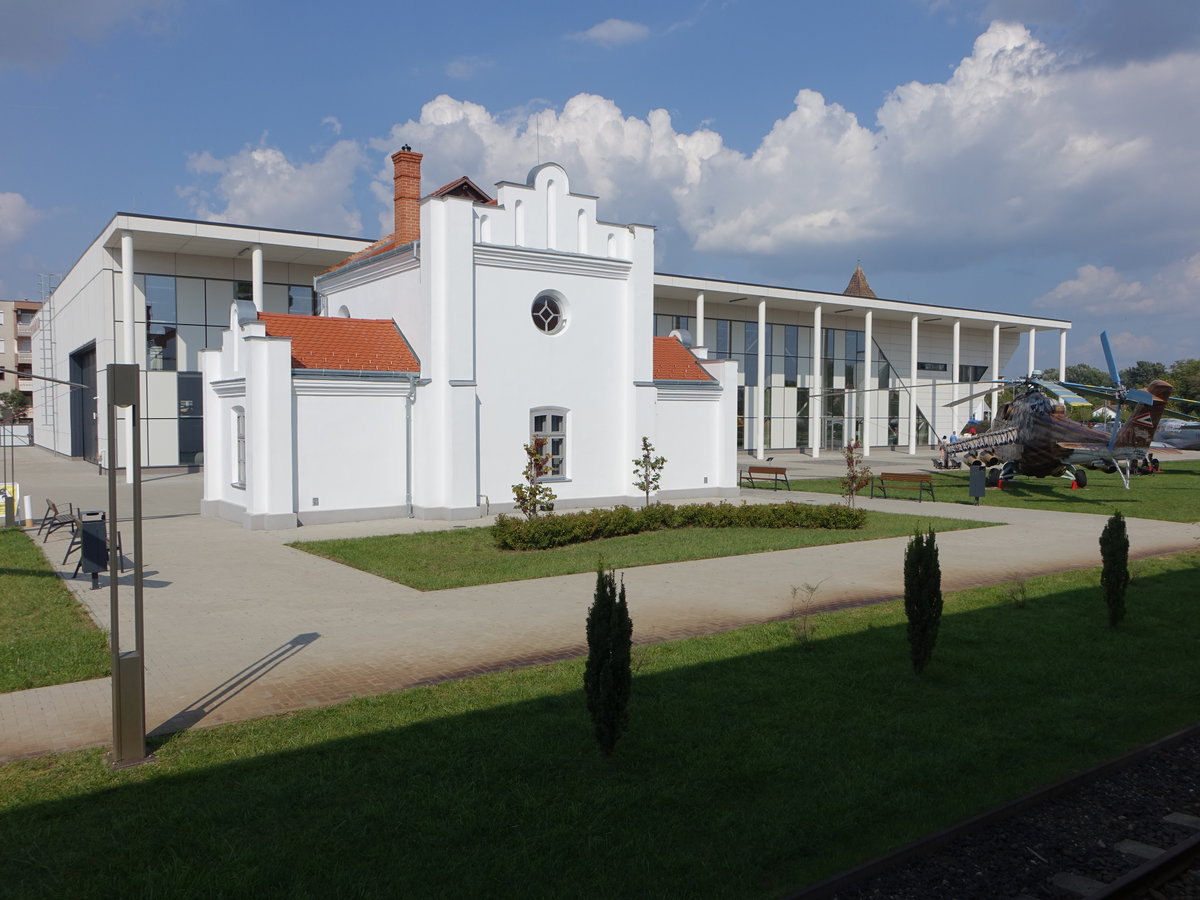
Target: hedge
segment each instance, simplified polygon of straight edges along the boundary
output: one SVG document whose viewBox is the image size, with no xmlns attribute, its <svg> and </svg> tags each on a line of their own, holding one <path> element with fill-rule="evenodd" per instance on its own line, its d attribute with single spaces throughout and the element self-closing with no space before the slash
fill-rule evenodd
<svg viewBox="0 0 1200 900">
<path fill-rule="evenodd" d="M 673 528 L 725 528 L 732 527 L 858 529 L 866 525 L 867 511 L 839 505 L 812 506 L 789 502 L 784 504 L 750 505 L 712 504 L 658 505 L 636 509 L 626 506 L 575 513 L 543 516 L 528 520 L 503 514 L 499 515 L 492 529 L 497 548 L 516 550 L 544 549 L 605 538 Z"/>
</svg>

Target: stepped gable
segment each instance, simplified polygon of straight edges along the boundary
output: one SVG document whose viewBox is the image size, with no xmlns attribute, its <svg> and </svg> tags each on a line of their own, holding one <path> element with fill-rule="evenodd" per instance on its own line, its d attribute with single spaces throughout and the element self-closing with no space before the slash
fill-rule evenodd
<svg viewBox="0 0 1200 900">
<path fill-rule="evenodd" d="M 293 369 L 419 373 L 420 366 L 408 341 L 391 319 L 361 319 L 266 313 L 259 312 L 259 316 L 269 336 L 290 338 Z"/>
<path fill-rule="evenodd" d="M 422 154 L 414 152 L 407 145 L 392 156 L 394 171 L 394 231 L 388 235 L 325 270 L 321 274 L 331 272 L 350 264 L 370 258 L 419 240 L 420 236 L 419 191 L 420 187 Z M 483 205 L 496 205 L 496 201 L 464 175 L 433 191 L 428 197 L 461 196 Z"/>
</svg>

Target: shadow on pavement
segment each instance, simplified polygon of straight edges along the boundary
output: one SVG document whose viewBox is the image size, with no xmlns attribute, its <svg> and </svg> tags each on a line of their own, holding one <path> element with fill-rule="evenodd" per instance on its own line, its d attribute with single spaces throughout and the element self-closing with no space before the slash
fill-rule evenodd
<svg viewBox="0 0 1200 900">
<path fill-rule="evenodd" d="M 312 632 L 298 635 L 249 664 L 232 676 L 150 731 L 150 737 L 174 734 L 192 727 L 212 712 L 262 678 L 274 669 L 296 655 L 320 637 L 319 633 Z"/>
</svg>

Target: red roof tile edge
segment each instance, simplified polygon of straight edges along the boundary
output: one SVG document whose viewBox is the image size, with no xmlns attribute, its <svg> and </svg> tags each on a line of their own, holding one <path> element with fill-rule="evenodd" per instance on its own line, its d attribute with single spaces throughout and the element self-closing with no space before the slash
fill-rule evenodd
<svg viewBox="0 0 1200 900">
<path fill-rule="evenodd" d="M 259 312 L 259 318 L 264 324 L 268 336 L 292 338 L 292 361 L 294 369 L 314 369 L 338 371 L 368 371 L 406 373 L 419 373 L 420 365 L 410 343 L 392 320 L 341 318 Z"/>
<path fill-rule="evenodd" d="M 713 382 L 717 380 L 702 367 L 693 353 L 676 337 L 655 337 L 653 348 L 653 377 L 655 381 L 696 381 Z"/>
</svg>

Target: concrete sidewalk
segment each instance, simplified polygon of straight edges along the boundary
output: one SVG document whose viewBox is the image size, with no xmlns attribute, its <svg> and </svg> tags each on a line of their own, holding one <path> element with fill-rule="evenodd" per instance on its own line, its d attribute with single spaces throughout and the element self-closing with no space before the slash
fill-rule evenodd
<svg viewBox="0 0 1200 900">
<path fill-rule="evenodd" d="M 309 527 L 285 532 L 248 532 L 226 521 L 199 518 L 200 474 L 150 475 L 145 488 L 147 726 L 159 732 L 257 717 L 504 667 L 580 655 L 595 575 L 584 574 L 432 592 L 417 591 L 284 546 L 291 541 L 464 527 L 464 523 L 426 522 L 406 519 Z M 637 642 L 664 640 L 784 617 L 792 611 L 792 586 L 820 582 L 817 604 L 830 605 L 891 599 L 900 593 L 905 537 L 878 541 L 637 568 L 624 571 Z M 938 535 L 946 590 L 1099 564 L 1098 538 L 1106 517 L 903 500 L 860 500 L 864 508 L 992 521 L 1000 526 Z M 111 738 L 109 681 L 103 679 L 0 695 L 0 761 L 107 743 Z M 106 506 L 106 482 L 92 467 L 32 449 L 17 452 L 17 480 L 37 497 L 36 516 L 44 509 L 43 495 L 91 508 Z M 1132 553 L 1138 557 L 1197 548 L 1194 525 L 1129 519 Z M 108 623 L 108 590 L 95 590 L 82 578 L 66 582 L 105 629 Z M 830 495 L 767 491 L 745 491 L 748 501 L 832 502 Z M 61 561 L 67 538 L 60 531 L 45 545 L 52 564 Z M 828 475 L 840 475 L 841 460 L 802 463 L 830 467 Z M 924 458 L 902 457 L 913 466 Z M 122 510 L 130 508 L 122 487 Z"/>
</svg>

